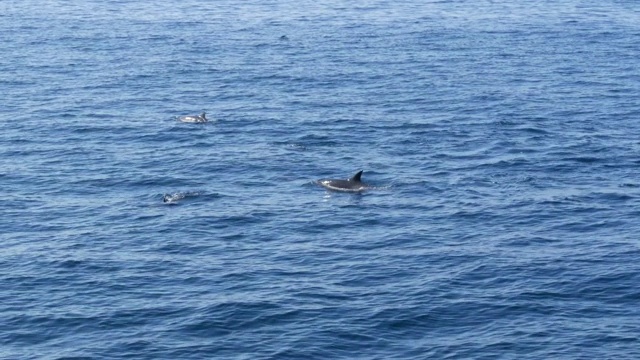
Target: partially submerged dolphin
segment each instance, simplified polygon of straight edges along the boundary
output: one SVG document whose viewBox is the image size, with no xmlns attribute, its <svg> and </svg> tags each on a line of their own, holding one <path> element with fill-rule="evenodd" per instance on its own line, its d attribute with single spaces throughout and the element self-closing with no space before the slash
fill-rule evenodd
<svg viewBox="0 0 640 360">
<path fill-rule="evenodd" d="M 178 192 L 171 194 L 166 192 L 163 196 L 163 203 L 170 205 L 175 204 L 183 200 L 200 196 L 204 194 L 203 192 Z"/>
<path fill-rule="evenodd" d="M 186 194 L 182 193 L 177 193 L 173 194 L 164 194 L 163 197 L 163 202 L 167 204 L 173 204 L 185 198 L 186 196 Z"/>
<path fill-rule="evenodd" d="M 338 191 L 357 192 L 362 191 L 369 188 L 366 184 L 361 181 L 361 176 L 363 172 L 362 169 L 350 178 L 346 180 L 338 179 L 323 179 L 317 180 L 318 184 L 330 190 Z"/>
<path fill-rule="evenodd" d="M 206 113 L 204 112 L 200 115 L 191 115 L 179 116 L 178 119 L 179 121 L 187 123 L 203 123 L 209 121 L 206 117 Z"/>
</svg>

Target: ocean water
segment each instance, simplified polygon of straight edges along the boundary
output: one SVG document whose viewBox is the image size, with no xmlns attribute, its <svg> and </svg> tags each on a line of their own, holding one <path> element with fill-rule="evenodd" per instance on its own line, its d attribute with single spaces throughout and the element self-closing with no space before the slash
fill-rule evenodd
<svg viewBox="0 0 640 360">
<path fill-rule="evenodd" d="M 2 0 L 0 12 L 0 359 L 640 359 L 640 3 L 621 0 L 512 1 L 502 0 L 222 1 L 62 1 Z M 321 178 L 348 178 L 360 169 L 371 189 L 357 194 L 326 191 L 314 182 Z M 205 112 L 212 121 L 204 124 L 181 124 L 176 116 Z"/>
</svg>

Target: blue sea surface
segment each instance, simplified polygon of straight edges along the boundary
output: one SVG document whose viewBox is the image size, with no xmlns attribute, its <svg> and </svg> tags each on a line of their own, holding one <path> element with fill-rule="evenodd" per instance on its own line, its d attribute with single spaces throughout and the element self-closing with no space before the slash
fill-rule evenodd
<svg viewBox="0 0 640 360">
<path fill-rule="evenodd" d="M 513 1 L 465 0 L 259 1 L 1 0 L 0 13 L 0 359 L 639 359 L 640 347 L 640 2 L 620 0 Z M 317 185 L 318 178 L 349 178 L 360 169 L 370 189 L 356 193 L 331 192 Z M 176 118 L 206 111 L 210 123 L 181 123 Z"/>
</svg>

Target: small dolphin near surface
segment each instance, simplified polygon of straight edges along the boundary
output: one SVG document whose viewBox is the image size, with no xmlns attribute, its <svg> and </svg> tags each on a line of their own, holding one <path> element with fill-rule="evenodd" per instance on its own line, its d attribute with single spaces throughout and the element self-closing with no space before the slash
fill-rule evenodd
<svg viewBox="0 0 640 360">
<path fill-rule="evenodd" d="M 179 116 L 178 119 L 179 121 L 187 123 L 204 123 L 209 121 L 206 117 L 206 113 L 204 112 L 200 115 L 189 115 Z"/>
<path fill-rule="evenodd" d="M 330 190 L 338 191 L 353 192 L 359 192 L 371 188 L 361 181 L 362 170 L 361 170 L 350 178 L 345 180 L 339 179 L 321 179 L 317 181 L 318 184 Z"/>
<path fill-rule="evenodd" d="M 164 193 L 162 197 L 162 200 L 165 205 L 177 205 L 182 203 L 183 201 L 187 201 L 199 199 L 206 201 L 208 199 L 213 199 L 218 197 L 218 193 L 208 193 L 204 191 L 188 191 L 186 192 Z"/>
<path fill-rule="evenodd" d="M 164 194 L 163 197 L 163 203 L 168 204 L 173 204 L 183 199 L 188 195 L 184 193 L 176 193 L 174 194 Z"/>
</svg>

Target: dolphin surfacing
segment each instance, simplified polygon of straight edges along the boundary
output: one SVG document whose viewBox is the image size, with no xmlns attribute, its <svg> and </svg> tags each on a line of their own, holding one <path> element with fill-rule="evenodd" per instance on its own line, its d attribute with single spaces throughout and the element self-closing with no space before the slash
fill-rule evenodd
<svg viewBox="0 0 640 360">
<path fill-rule="evenodd" d="M 335 191 L 354 192 L 359 192 L 365 190 L 369 188 L 366 184 L 361 181 L 363 170 L 361 170 L 350 178 L 346 180 L 338 179 L 321 179 L 317 181 L 317 183 L 327 189 Z"/>
<path fill-rule="evenodd" d="M 179 121 L 187 123 L 204 123 L 209 121 L 206 117 L 206 113 L 204 112 L 200 115 L 191 115 L 179 116 L 178 119 Z"/>
</svg>

